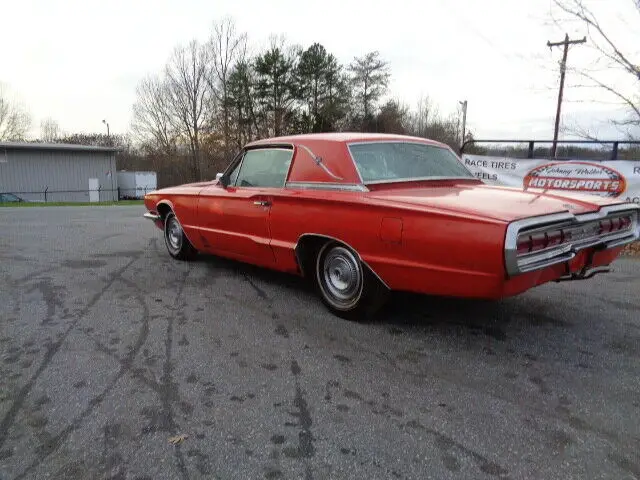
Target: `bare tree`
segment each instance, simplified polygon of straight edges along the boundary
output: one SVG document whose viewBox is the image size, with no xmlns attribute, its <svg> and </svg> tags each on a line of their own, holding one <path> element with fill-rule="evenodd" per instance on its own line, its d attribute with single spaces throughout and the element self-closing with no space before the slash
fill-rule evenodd
<svg viewBox="0 0 640 480">
<path fill-rule="evenodd" d="M 231 72 L 236 64 L 244 59 L 246 52 L 246 45 L 247 37 L 246 33 L 239 34 L 236 30 L 234 20 L 230 17 L 226 17 L 214 25 L 214 30 L 209 42 L 211 50 L 212 70 L 212 75 L 208 77 L 209 86 L 216 96 L 217 102 L 221 110 L 221 117 L 226 155 L 228 156 L 231 143 L 231 107 L 229 81 Z"/>
<path fill-rule="evenodd" d="M 555 5 L 572 19 L 581 22 L 587 30 L 588 44 L 595 50 L 597 57 L 593 64 L 587 67 L 575 68 L 575 72 L 583 78 L 586 83 L 583 87 L 600 89 L 612 95 L 629 113 L 628 118 L 622 121 L 613 121 L 614 124 L 627 129 L 630 134 L 633 128 L 640 128 L 640 64 L 639 51 L 625 51 L 616 36 L 620 34 L 620 28 L 623 22 L 615 26 L 605 26 L 588 5 L 588 0 L 554 0 Z M 640 31 L 640 0 L 628 0 L 638 16 L 627 20 L 632 26 L 633 33 Z M 621 77 L 614 73 L 623 72 L 627 81 L 620 81 Z"/>
<path fill-rule="evenodd" d="M 52 118 L 49 117 L 41 121 L 40 126 L 40 137 L 42 141 L 47 142 L 54 142 L 61 137 L 61 131 L 58 122 Z"/>
<path fill-rule="evenodd" d="M 133 114 L 132 131 L 141 142 L 153 147 L 152 150 L 168 155 L 175 153 L 178 134 L 177 130 L 174 126 L 175 122 L 172 117 L 173 113 L 169 91 L 168 82 L 155 75 L 144 78 L 136 88 L 137 100 L 133 107 Z"/>
<path fill-rule="evenodd" d="M 417 101 L 416 109 L 408 114 L 408 130 L 410 134 L 422 137 L 426 136 L 427 131 L 430 121 L 437 119 L 439 114 L 437 108 L 429 97 L 421 97 Z"/>
<path fill-rule="evenodd" d="M 210 50 L 193 39 L 186 47 L 176 48 L 166 68 L 167 84 L 174 126 L 188 141 L 192 162 L 193 174 L 196 180 L 201 180 L 201 151 L 204 138 L 210 131 L 213 110 L 215 106 L 213 93 L 207 79 L 207 75 L 211 68 L 211 55 Z"/>
<path fill-rule="evenodd" d="M 31 126 L 31 117 L 27 110 L 21 105 L 10 100 L 0 84 L 0 140 L 11 141 L 20 141 L 24 140 Z"/>
</svg>

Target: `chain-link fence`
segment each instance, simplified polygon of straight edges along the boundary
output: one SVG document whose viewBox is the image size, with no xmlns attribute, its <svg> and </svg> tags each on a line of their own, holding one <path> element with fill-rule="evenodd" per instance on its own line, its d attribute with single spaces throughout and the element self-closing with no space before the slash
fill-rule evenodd
<svg viewBox="0 0 640 480">
<path fill-rule="evenodd" d="M 18 191 L 4 192 L 0 191 L 0 203 L 27 202 L 49 203 L 64 202 L 105 202 L 123 200 L 142 200 L 146 194 L 154 189 L 148 187 L 126 188 L 119 187 L 115 189 L 109 188 L 103 188 L 101 186 L 92 190 L 88 189 L 82 190 L 65 190 L 51 189 L 46 186 L 43 190 L 33 191 Z"/>
</svg>

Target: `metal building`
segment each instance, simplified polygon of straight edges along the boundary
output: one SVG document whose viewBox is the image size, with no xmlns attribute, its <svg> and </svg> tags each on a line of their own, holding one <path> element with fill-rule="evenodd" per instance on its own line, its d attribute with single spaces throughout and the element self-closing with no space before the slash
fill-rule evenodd
<svg viewBox="0 0 640 480">
<path fill-rule="evenodd" d="M 116 167 L 116 154 L 118 148 L 63 144 L 0 142 L 0 193 L 12 193 L 28 201 L 67 202 L 85 202 L 114 201 L 118 199 Z"/>
</svg>

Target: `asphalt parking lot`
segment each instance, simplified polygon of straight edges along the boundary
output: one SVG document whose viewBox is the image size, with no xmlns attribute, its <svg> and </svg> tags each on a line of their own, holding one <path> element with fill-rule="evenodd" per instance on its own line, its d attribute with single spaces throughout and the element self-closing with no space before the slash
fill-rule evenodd
<svg viewBox="0 0 640 480">
<path fill-rule="evenodd" d="M 194 479 L 199 478 L 410 479 L 640 479 L 640 261 L 626 257 L 616 261 L 613 273 L 586 281 L 547 285 L 503 302 L 462 301 L 404 295 L 395 296 L 377 323 L 357 324 L 332 317 L 299 279 L 208 256 L 189 264 L 172 260 L 166 252 L 160 231 L 142 217 L 143 207 L 0 208 L 0 479 Z M 183 435 L 181 442 L 171 443 L 169 438 Z"/>
</svg>

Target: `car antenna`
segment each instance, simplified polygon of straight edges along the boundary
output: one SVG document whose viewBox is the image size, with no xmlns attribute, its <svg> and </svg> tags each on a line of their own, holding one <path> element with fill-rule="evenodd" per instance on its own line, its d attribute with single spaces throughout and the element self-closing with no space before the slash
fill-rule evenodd
<svg viewBox="0 0 640 480">
<path fill-rule="evenodd" d="M 319 166 L 329 175 L 334 178 L 339 180 L 343 180 L 343 178 L 336 175 L 329 170 L 323 162 L 321 157 L 314 154 L 309 148 L 304 145 L 299 144 L 298 147 L 302 148 L 308 152 L 313 159 L 315 163 Z"/>
</svg>

